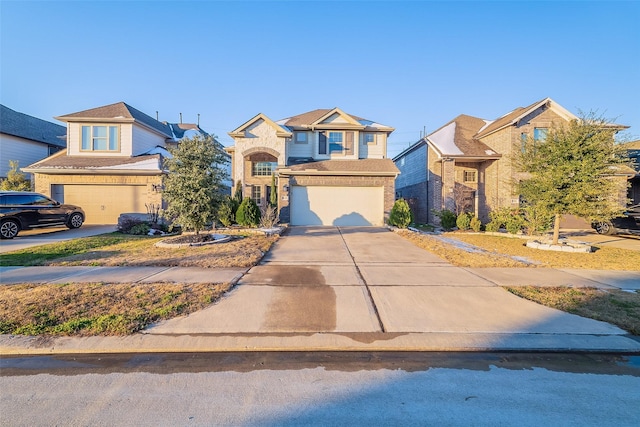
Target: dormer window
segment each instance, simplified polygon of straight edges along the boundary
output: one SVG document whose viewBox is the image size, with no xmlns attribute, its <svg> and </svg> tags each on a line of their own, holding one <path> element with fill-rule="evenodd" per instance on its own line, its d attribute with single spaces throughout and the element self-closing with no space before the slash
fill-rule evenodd
<svg viewBox="0 0 640 427">
<path fill-rule="evenodd" d="M 81 128 L 81 151 L 119 151 L 119 126 L 115 125 L 83 125 Z"/>
</svg>

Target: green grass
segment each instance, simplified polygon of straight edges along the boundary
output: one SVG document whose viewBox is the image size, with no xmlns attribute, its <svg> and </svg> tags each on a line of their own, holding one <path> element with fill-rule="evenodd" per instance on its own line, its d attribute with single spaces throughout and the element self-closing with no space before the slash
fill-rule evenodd
<svg viewBox="0 0 640 427">
<path fill-rule="evenodd" d="M 142 236 L 127 235 L 116 232 L 95 236 L 82 238 L 15 251 L 0 255 L 0 266 L 27 266 L 42 265 L 48 261 L 86 253 L 99 248 L 127 242 L 143 241 L 151 239 L 157 240 L 157 238 Z"/>
</svg>

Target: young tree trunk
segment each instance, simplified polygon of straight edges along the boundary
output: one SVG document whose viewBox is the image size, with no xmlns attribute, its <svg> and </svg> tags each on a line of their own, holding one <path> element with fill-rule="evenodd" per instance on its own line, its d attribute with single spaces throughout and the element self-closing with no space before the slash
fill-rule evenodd
<svg viewBox="0 0 640 427">
<path fill-rule="evenodd" d="M 556 245 L 558 244 L 559 236 L 560 225 L 561 215 L 558 213 L 555 214 L 554 226 L 552 244 Z"/>
</svg>

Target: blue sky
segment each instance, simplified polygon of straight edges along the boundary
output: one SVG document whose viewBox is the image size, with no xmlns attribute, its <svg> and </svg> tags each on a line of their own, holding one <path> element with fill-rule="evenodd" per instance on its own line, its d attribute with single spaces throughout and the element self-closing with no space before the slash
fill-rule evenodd
<svg viewBox="0 0 640 427">
<path fill-rule="evenodd" d="M 549 96 L 573 113 L 594 111 L 632 127 L 627 136 L 640 138 L 640 1 L 551 1 L 439 2 L 421 1 L 259 1 L 130 1 L 126 2 L 104 1 L 0 1 L 1 104 L 18 111 L 54 122 L 53 117 L 122 101 L 160 120 L 177 122 L 182 112 L 184 122 L 195 122 L 199 112 L 201 126 L 229 146 L 233 140 L 226 134 L 260 112 L 276 120 L 319 108 L 339 107 L 349 113 L 395 127 L 388 144 L 390 158 L 418 139 L 425 127 L 428 134 L 462 113 L 490 120 Z"/>
</svg>

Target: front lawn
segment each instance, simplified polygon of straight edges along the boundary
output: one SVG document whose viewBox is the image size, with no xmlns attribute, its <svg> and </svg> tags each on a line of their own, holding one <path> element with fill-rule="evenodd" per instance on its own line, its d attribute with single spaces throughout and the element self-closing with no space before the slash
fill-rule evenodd
<svg viewBox="0 0 640 427">
<path fill-rule="evenodd" d="M 632 293 L 618 290 L 602 290 L 590 288 L 543 287 L 525 286 L 527 287 L 506 287 L 508 291 L 516 295 L 549 307 L 555 308 L 567 312 L 613 324 L 635 335 L 640 335 L 640 293 L 636 292 Z"/>
<path fill-rule="evenodd" d="M 399 231 L 398 233 L 418 246 L 437 255 L 456 266 L 476 268 L 491 267 L 534 267 L 637 271 L 640 264 L 640 251 L 627 250 L 609 247 L 597 247 L 597 251 L 590 253 L 575 253 L 540 250 L 526 247 L 526 240 L 517 238 L 503 237 L 491 235 L 454 232 L 441 234 L 446 239 L 450 239 L 451 243 L 436 236 L 414 233 L 407 231 Z M 478 248 L 483 251 L 468 252 L 454 242 L 463 242 Z"/>
<path fill-rule="evenodd" d="M 103 335 L 126 335 L 134 333 L 158 321 L 193 312 L 202 309 L 218 299 L 230 288 L 230 284 L 187 284 L 169 283 L 135 284 L 74 283 L 70 284 L 29 284 L 0 286 L 0 333 L 5 334 L 30 335 L 71 335 L 80 336 Z"/>
<path fill-rule="evenodd" d="M 172 266 L 214 268 L 247 267 L 255 265 L 279 237 L 254 234 L 241 235 L 236 239 L 226 243 L 218 243 L 196 247 L 170 248 L 158 248 L 153 245 L 163 238 L 157 237 L 127 235 L 116 232 L 41 246 L 7 253 L 0 256 L 0 266 L 76 266 L 80 265 L 91 266 Z"/>
</svg>

